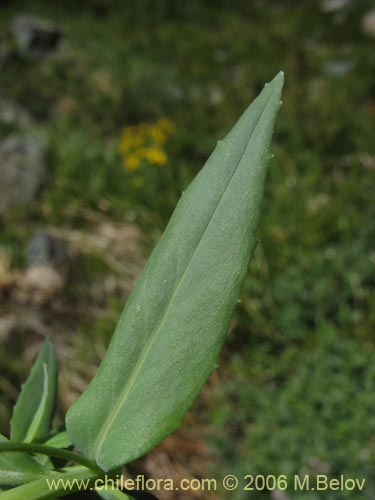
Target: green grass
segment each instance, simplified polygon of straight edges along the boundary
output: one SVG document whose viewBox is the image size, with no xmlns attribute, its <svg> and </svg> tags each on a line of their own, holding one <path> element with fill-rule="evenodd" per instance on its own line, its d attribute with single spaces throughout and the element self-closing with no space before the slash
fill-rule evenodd
<svg viewBox="0 0 375 500">
<path fill-rule="evenodd" d="M 359 350 L 355 341 L 341 342 L 334 340 L 328 346 L 303 350 L 290 348 L 275 357 L 272 343 L 268 342 L 242 355 L 234 355 L 230 363 L 231 379 L 226 380 L 222 394 L 215 402 L 210 413 L 213 428 L 225 429 L 212 437 L 220 454 L 223 474 L 235 473 L 240 478 L 247 475 L 286 475 L 290 486 L 296 474 L 310 474 L 312 478 L 318 474 L 327 474 L 331 477 L 345 476 L 366 479 L 365 493 L 345 492 L 294 492 L 291 486 L 287 490 L 288 497 L 295 499 L 337 499 L 370 498 L 374 485 L 372 472 L 374 423 L 369 418 L 374 408 L 372 389 L 375 374 L 370 350 Z M 269 492 L 258 492 L 257 499 L 269 498 Z M 246 498 L 246 493 L 238 491 L 231 498 Z"/>
</svg>

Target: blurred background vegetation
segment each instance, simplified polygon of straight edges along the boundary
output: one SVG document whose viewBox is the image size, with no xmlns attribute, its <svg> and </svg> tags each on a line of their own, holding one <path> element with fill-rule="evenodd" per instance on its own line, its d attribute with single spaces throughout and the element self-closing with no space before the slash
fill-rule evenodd
<svg viewBox="0 0 375 500">
<path fill-rule="evenodd" d="M 0 432 L 7 433 L 11 408 L 44 335 L 50 335 L 57 344 L 60 364 L 60 417 L 85 386 L 102 358 L 126 298 L 145 260 L 160 235 L 180 195 L 216 145 L 255 96 L 280 68 L 285 71 L 286 81 L 281 112 L 277 122 L 259 232 L 259 241 L 220 363 L 180 430 L 150 454 L 130 467 L 131 472 L 141 471 L 151 477 L 223 476 L 227 474 L 324 474 L 366 478 L 366 492 L 259 492 L 253 497 L 261 500 L 374 498 L 371 465 L 375 445 L 373 336 L 375 329 L 375 214 L 374 107 L 373 96 L 375 16 L 371 0 L 280 1 L 274 0 L 209 0 L 171 1 L 67 0 L 63 2 L 7 0 L 0 5 Z M 212 494 L 193 492 L 178 498 L 227 498 L 225 491 Z M 229 498 L 248 499 L 247 493 L 236 491 Z"/>
</svg>

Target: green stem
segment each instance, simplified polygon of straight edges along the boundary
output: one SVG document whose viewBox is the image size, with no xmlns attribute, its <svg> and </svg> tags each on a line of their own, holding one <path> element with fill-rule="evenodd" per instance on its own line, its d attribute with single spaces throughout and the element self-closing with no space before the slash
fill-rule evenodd
<svg viewBox="0 0 375 500">
<path fill-rule="evenodd" d="M 5 443 L 0 443 L 0 452 L 24 452 L 45 455 L 81 464 L 95 472 L 100 474 L 103 472 L 94 462 L 83 456 L 73 452 L 63 449 L 55 448 L 53 447 L 35 443 L 15 443 L 7 442 Z"/>
<path fill-rule="evenodd" d="M 3 492 L 1 492 L 1 500 L 18 500 L 22 499 L 33 500 L 43 500 L 63 497 L 77 491 L 82 491 L 94 489 L 96 480 L 100 478 L 104 473 L 99 474 L 86 469 L 83 471 L 77 471 L 70 473 L 60 474 L 52 478 L 43 478 Z"/>
</svg>

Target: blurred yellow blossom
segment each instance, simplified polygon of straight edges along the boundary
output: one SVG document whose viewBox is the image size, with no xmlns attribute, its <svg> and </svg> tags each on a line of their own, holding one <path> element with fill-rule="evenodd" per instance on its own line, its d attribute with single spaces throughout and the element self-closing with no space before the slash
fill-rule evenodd
<svg viewBox="0 0 375 500">
<path fill-rule="evenodd" d="M 141 161 L 141 158 L 138 156 L 134 154 L 129 154 L 123 158 L 123 163 L 125 167 L 129 170 L 135 170 L 138 168 Z"/>
<path fill-rule="evenodd" d="M 131 171 L 138 169 L 143 161 L 153 165 L 162 166 L 166 164 L 168 160 L 164 147 L 169 135 L 175 128 L 172 122 L 167 117 L 163 117 L 152 124 L 143 124 L 126 127 L 121 134 L 118 149 L 123 158 L 123 164 L 125 168 Z"/>
<path fill-rule="evenodd" d="M 150 163 L 161 166 L 166 164 L 167 160 L 167 156 L 165 152 L 161 149 L 156 147 L 151 147 L 149 148 L 145 148 L 143 152 L 144 158 L 147 159 Z"/>
</svg>

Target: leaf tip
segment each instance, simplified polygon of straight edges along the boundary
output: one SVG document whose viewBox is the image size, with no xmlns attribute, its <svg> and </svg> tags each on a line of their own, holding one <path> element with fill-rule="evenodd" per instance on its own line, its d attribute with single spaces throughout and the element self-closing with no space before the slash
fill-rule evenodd
<svg viewBox="0 0 375 500">
<path fill-rule="evenodd" d="M 282 89 L 284 82 L 284 71 L 280 70 L 270 83 L 277 84 L 281 87 L 279 88 Z"/>
</svg>

